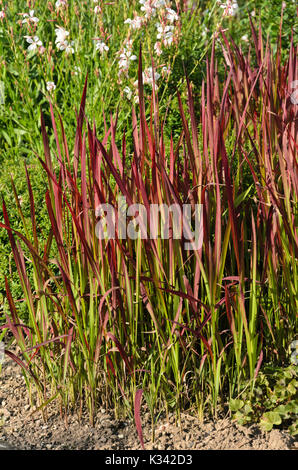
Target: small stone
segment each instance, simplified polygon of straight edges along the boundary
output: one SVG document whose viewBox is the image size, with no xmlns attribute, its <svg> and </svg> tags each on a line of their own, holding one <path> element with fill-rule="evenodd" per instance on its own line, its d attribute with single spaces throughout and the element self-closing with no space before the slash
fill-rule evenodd
<svg viewBox="0 0 298 470">
<path fill-rule="evenodd" d="M 4 421 L 5 420 L 9 419 L 10 415 L 10 412 L 5 408 L 0 408 L 0 419 L 1 417 Z"/>
<path fill-rule="evenodd" d="M 1 443 L 0 446 L 0 450 L 13 450 L 13 447 L 12 447 L 6 443 Z"/>
<path fill-rule="evenodd" d="M 118 438 L 121 439 L 125 438 L 124 437 L 124 435 L 122 434 L 118 434 Z"/>
</svg>

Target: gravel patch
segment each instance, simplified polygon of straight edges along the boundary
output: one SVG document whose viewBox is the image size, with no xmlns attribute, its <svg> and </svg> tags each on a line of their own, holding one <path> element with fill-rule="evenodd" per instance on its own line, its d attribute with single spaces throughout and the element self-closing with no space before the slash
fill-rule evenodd
<svg viewBox="0 0 298 470">
<path fill-rule="evenodd" d="M 50 404 L 47 420 L 43 421 L 40 411 L 32 415 L 24 379 L 18 366 L 11 359 L 6 359 L 0 377 L 0 450 L 10 449 L 25 450 L 142 450 L 137 434 L 134 423 L 128 420 L 116 420 L 111 412 L 101 409 L 97 413 L 93 427 L 89 422 L 87 413 L 83 414 L 80 422 L 76 415 L 69 415 L 66 423 L 61 417 L 55 404 Z M 153 443 L 150 416 L 146 411 L 142 416 L 142 420 L 145 450 L 291 450 L 298 449 L 297 441 L 286 431 L 274 429 L 270 432 L 263 432 L 257 425 L 243 426 L 238 425 L 227 417 L 201 422 L 195 417 L 187 413 L 181 414 L 181 426 L 176 426 L 175 415 L 169 415 L 168 419 L 161 417 L 155 429 L 155 439 Z"/>
</svg>

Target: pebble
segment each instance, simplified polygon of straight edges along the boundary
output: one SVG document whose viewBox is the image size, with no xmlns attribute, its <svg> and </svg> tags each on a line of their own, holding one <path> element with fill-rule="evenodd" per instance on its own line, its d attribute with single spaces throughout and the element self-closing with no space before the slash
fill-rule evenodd
<svg viewBox="0 0 298 470">
<path fill-rule="evenodd" d="M 10 416 L 10 412 L 5 408 L 0 408 L 0 417 L 5 418 L 3 419 L 8 419 Z"/>
<path fill-rule="evenodd" d="M 13 450 L 13 447 L 12 447 L 6 443 L 0 443 L 0 450 Z"/>
</svg>

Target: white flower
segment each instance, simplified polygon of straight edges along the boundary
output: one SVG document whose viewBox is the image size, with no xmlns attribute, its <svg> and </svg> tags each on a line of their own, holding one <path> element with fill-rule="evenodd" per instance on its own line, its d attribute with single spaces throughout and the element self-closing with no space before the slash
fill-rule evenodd
<svg viewBox="0 0 298 470">
<path fill-rule="evenodd" d="M 248 42 L 248 35 L 246 34 L 242 36 L 241 39 L 242 40 L 246 42 Z"/>
<path fill-rule="evenodd" d="M 159 8 L 166 7 L 167 2 L 165 1 L 167 0 L 152 0 L 152 4 L 154 8 Z M 141 0 L 140 0 L 140 2 L 141 4 Z"/>
<path fill-rule="evenodd" d="M 137 59 L 136 55 L 133 55 L 131 51 L 127 49 L 124 49 L 123 53 L 120 54 L 119 67 L 121 72 L 122 71 L 126 71 L 128 70 L 130 61 L 133 61 Z"/>
<path fill-rule="evenodd" d="M 99 49 L 100 53 L 104 53 L 102 52 L 107 51 L 109 50 L 109 48 L 103 41 L 97 40 L 96 41 L 96 48 L 97 52 Z"/>
<path fill-rule="evenodd" d="M 170 23 L 172 23 L 179 20 L 179 17 L 177 13 L 173 9 L 169 8 L 167 8 L 167 19 L 168 19 Z"/>
<path fill-rule="evenodd" d="M 133 19 L 128 18 L 128 19 L 124 21 L 124 24 L 131 24 L 129 25 L 133 28 L 131 29 L 140 29 L 142 26 L 143 22 L 143 18 L 138 16 L 134 16 L 136 17 Z"/>
<path fill-rule="evenodd" d="M 166 47 L 171 45 L 173 41 L 173 33 L 174 27 L 172 26 L 166 25 L 168 26 L 164 26 L 159 23 L 156 24 L 158 33 L 157 36 L 157 38 L 162 40 L 163 43 Z"/>
<path fill-rule="evenodd" d="M 5 17 L 5 12 L 6 11 L 2 10 L 0 12 L 0 19 L 4 19 Z"/>
<path fill-rule="evenodd" d="M 169 76 L 171 72 L 170 65 L 168 67 L 164 66 L 162 67 L 161 71 L 161 75 L 164 77 Z"/>
<path fill-rule="evenodd" d="M 73 49 L 74 41 L 72 41 L 69 43 L 66 39 L 65 41 L 56 43 L 58 50 L 63 51 L 65 51 L 66 55 L 70 54 L 71 52 L 73 55 L 74 51 L 74 47 Z"/>
<path fill-rule="evenodd" d="M 94 13 L 97 14 L 102 12 L 100 5 L 96 5 L 94 9 Z M 98 0 L 92 0 L 94 1 L 92 2 L 97 4 L 98 2 Z"/>
<path fill-rule="evenodd" d="M 131 100 L 132 94 L 132 90 L 127 86 L 126 86 L 123 91 L 126 93 L 128 100 Z"/>
<path fill-rule="evenodd" d="M 81 68 L 78 66 L 74 66 L 74 71 L 75 69 L 74 74 L 75 76 L 76 74 L 76 76 L 80 74 L 81 72 Z"/>
<path fill-rule="evenodd" d="M 26 23 L 33 22 L 31 23 L 36 23 L 40 20 L 38 18 L 34 16 L 34 10 L 30 10 L 29 13 L 29 15 L 26 13 L 23 14 L 23 18 L 24 18 L 22 22 L 23 24 Z"/>
<path fill-rule="evenodd" d="M 74 41 L 68 42 L 67 37 L 69 36 L 69 32 L 67 31 L 63 28 L 59 26 L 57 26 L 55 30 L 56 36 L 55 43 L 59 51 L 60 50 L 64 50 L 67 55 L 71 53 L 74 53 L 74 49 L 72 46 L 74 45 Z"/>
<path fill-rule="evenodd" d="M 66 55 L 70 54 L 71 52 L 73 55 L 74 51 L 73 44 L 74 46 L 74 41 L 71 41 L 69 44 L 68 41 L 65 41 L 64 46 L 65 46 L 64 48 Z M 62 50 L 64 49 L 60 47 L 60 50 Z"/>
<path fill-rule="evenodd" d="M 30 36 L 24 36 L 26 39 L 27 43 L 31 44 L 30 45 L 28 48 L 28 51 L 33 51 L 37 49 L 39 47 L 37 46 L 42 46 L 42 43 L 38 36 L 34 36 L 33 38 Z"/>
<path fill-rule="evenodd" d="M 145 79 L 144 82 L 147 83 L 151 83 L 149 82 L 153 81 L 153 71 L 152 67 L 150 67 L 144 70 Z M 160 78 L 160 74 L 154 70 L 154 76 L 155 80 L 158 80 Z"/>
<path fill-rule="evenodd" d="M 61 6 L 63 7 L 67 6 L 67 2 L 68 4 L 67 0 L 57 0 L 55 4 L 55 6 L 57 9 L 61 7 Z"/>
<path fill-rule="evenodd" d="M 56 89 L 56 86 L 54 82 L 50 81 L 46 83 L 46 87 L 49 92 L 51 92 Z"/>
<path fill-rule="evenodd" d="M 62 41 L 64 42 L 56 42 L 56 47 L 57 45 L 58 50 L 63 50 L 65 49 L 67 45 L 67 41 Z"/>
<path fill-rule="evenodd" d="M 69 36 L 69 32 L 67 31 L 63 28 L 59 26 L 57 26 L 56 30 L 55 28 L 56 38 L 55 43 L 61 43 L 65 42 L 66 38 Z"/>
<path fill-rule="evenodd" d="M 173 34 L 170 30 L 169 32 L 166 32 L 163 39 L 163 42 L 166 47 L 171 45 L 173 41 Z"/>
<path fill-rule="evenodd" d="M 145 16 L 148 20 L 151 16 L 155 16 L 156 12 L 156 8 L 152 5 L 155 3 L 151 1 L 153 0 L 140 0 L 139 2 L 142 6 L 141 5 L 141 10 L 145 12 Z"/>
<path fill-rule="evenodd" d="M 145 16 L 148 20 L 151 17 L 156 15 L 156 10 L 160 8 L 166 8 L 167 4 L 166 0 L 139 0 L 139 3 L 142 5 L 141 8 L 142 11 L 145 12 Z"/>
<path fill-rule="evenodd" d="M 143 84 L 147 84 L 151 86 L 153 86 L 153 72 L 152 67 L 148 67 L 150 68 L 145 69 L 142 75 L 143 80 Z M 160 74 L 155 70 L 154 71 L 154 77 L 155 85 L 155 89 L 157 89 L 157 86 L 156 81 L 160 78 Z M 134 83 L 134 86 L 137 87 L 138 85 L 138 81 L 137 79 Z"/>
<path fill-rule="evenodd" d="M 239 7 L 237 1 L 235 0 L 228 0 L 224 3 L 223 3 L 219 0 L 218 1 L 219 4 L 220 2 L 220 8 L 223 8 L 224 10 L 223 16 L 233 16 L 236 14 Z"/>
<path fill-rule="evenodd" d="M 138 58 L 132 52 L 133 42 L 131 39 L 127 39 L 124 44 L 124 46 L 122 50 L 118 52 L 119 58 L 119 75 L 123 72 L 127 73 L 128 71 L 130 62 L 135 60 Z"/>
<path fill-rule="evenodd" d="M 124 46 L 126 50 L 130 50 L 131 52 L 133 45 L 133 41 L 132 39 L 128 39 L 125 41 L 125 45 Z"/>
<path fill-rule="evenodd" d="M 74 48 L 72 46 L 74 45 L 74 41 L 71 41 L 71 43 L 67 45 L 66 49 L 65 47 L 65 52 L 67 55 L 71 53 L 73 54 L 74 52 Z"/>
<path fill-rule="evenodd" d="M 153 86 L 153 71 L 152 67 L 148 67 L 150 68 L 145 69 L 143 73 L 143 83 L 146 84 Z M 155 69 L 154 71 L 154 77 L 155 85 L 155 89 L 157 89 L 157 87 L 156 83 L 160 77 L 160 75 Z"/>
<path fill-rule="evenodd" d="M 162 54 L 161 43 L 162 42 L 156 42 L 154 45 L 154 49 L 157 55 L 160 56 Z"/>
</svg>

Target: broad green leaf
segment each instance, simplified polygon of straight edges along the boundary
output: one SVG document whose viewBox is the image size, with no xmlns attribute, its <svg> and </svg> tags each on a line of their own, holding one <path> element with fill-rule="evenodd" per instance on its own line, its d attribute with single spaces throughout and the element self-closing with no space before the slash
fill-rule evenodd
<svg viewBox="0 0 298 470">
<path fill-rule="evenodd" d="M 290 426 L 289 427 L 289 431 L 292 436 L 297 436 L 298 434 L 298 424 L 297 422 L 295 423 Z"/>
<path fill-rule="evenodd" d="M 270 411 L 264 413 L 260 422 L 260 426 L 267 431 L 270 431 L 273 427 L 275 425 L 280 425 L 282 422 L 282 420 L 278 412 L 274 411 Z"/>
<path fill-rule="evenodd" d="M 229 407 L 232 412 L 235 412 L 241 409 L 244 405 L 244 401 L 239 399 L 231 399 L 229 403 Z"/>
</svg>

